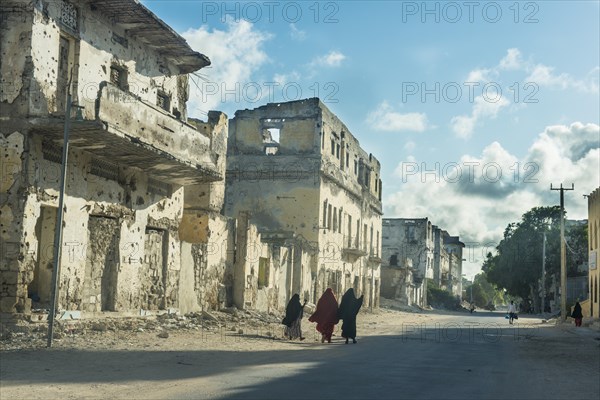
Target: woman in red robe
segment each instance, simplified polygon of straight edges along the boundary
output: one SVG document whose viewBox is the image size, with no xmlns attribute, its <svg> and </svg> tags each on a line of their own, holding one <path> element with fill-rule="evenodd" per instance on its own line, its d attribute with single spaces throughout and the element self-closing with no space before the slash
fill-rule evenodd
<svg viewBox="0 0 600 400">
<path fill-rule="evenodd" d="M 315 312 L 311 316 L 309 319 L 310 322 L 317 322 L 316 330 L 322 334 L 322 343 L 326 340 L 331 344 L 331 338 L 334 330 L 334 326 L 340 321 L 337 316 L 338 308 L 338 303 L 331 288 L 328 288 L 318 301 Z"/>
</svg>

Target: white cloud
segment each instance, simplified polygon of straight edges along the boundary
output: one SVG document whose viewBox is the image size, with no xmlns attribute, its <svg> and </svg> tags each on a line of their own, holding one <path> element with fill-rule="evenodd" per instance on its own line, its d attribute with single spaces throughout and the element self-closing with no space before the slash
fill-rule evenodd
<svg viewBox="0 0 600 400">
<path fill-rule="evenodd" d="M 489 69 L 476 69 L 471 71 L 470 71 L 468 76 L 466 80 L 466 82 L 483 82 L 488 81 L 492 79 L 490 75 L 493 71 Z"/>
<path fill-rule="evenodd" d="M 565 200 L 568 218 L 583 219 L 587 217 L 587 202 L 580 194 L 588 194 L 598 187 L 600 180 L 600 142 L 600 125 L 576 122 L 570 125 L 549 126 L 537 136 L 523 157 L 517 157 L 509 152 L 498 142 L 492 142 L 476 156 L 465 155 L 450 168 L 450 164 L 436 166 L 428 164 L 424 165 L 413 158 L 405 160 L 396 167 L 394 175 L 402 180 L 401 190 L 389 194 L 384 199 L 386 217 L 429 217 L 433 222 L 453 235 L 459 235 L 466 244 L 466 273 L 471 275 L 477 272 L 487 252 L 493 250 L 502 237 L 503 232 L 508 223 L 519 221 L 522 214 L 535 206 L 555 205 L 559 201 L 557 192 L 549 190 L 551 184 L 575 185 L 575 192 Z M 457 165 L 464 179 L 456 179 Z M 469 171 L 469 165 L 477 167 Z M 501 177 L 495 171 L 501 171 Z M 433 169 L 437 174 L 430 174 Z"/>
<path fill-rule="evenodd" d="M 565 73 L 555 74 L 555 68 L 541 64 L 538 64 L 534 66 L 526 80 L 540 86 L 544 86 L 563 90 L 572 88 L 582 92 L 594 93 L 598 93 L 599 89 L 598 78 L 599 67 L 595 67 L 584 79 L 575 79 L 569 74 Z"/>
<path fill-rule="evenodd" d="M 287 74 L 275 74 L 273 78 L 273 81 L 277 83 L 281 86 L 283 86 L 291 82 L 299 82 L 301 76 L 298 72 L 294 71 L 291 72 Z"/>
<path fill-rule="evenodd" d="M 346 58 L 346 57 L 343 53 L 336 51 L 332 51 L 322 56 L 316 57 L 311 63 L 312 67 L 313 66 L 339 67 Z"/>
<path fill-rule="evenodd" d="M 369 113 L 367 117 L 367 123 L 372 125 L 373 129 L 381 131 L 396 132 L 408 131 L 421 132 L 427 129 L 428 125 L 427 117 L 425 113 L 406 113 L 404 114 L 394 111 L 390 105 L 384 100 L 377 108 L 377 109 Z"/>
<path fill-rule="evenodd" d="M 524 65 L 521 53 L 518 48 L 511 48 L 507 50 L 507 55 L 503 58 L 501 60 L 498 66 L 498 68 L 505 70 L 517 70 L 523 68 Z"/>
<path fill-rule="evenodd" d="M 453 117 L 450 122 L 452 129 L 456 136 L 465 139 L 469 138 L 473 134 L 475 127 L 480 120 L 484 118 L 495 118 L 501 109 L 510 104 L 505 97 L 501 96 L 496 97 L 489 94 L 489 97 L 479 96 L 474 99 L 474 103 L 470 115 L 461 115 Z"/>
<path fill-rule="evenodd" d="M 290 35 L 292 39 L 297 41 L 301 41 L 305 40 L 306 36 L 306 32 L 302 30 L 298 29 L 294 23 L 290 23 Z"/>
<path fill-rule="evenodd" d="M 230 18 L 226 24 L 226 30 L 211 29 L 204 25 L 196 29 L 190 29 L 181 34 L 193 49 L 207 55 L 211 60 L 211 67 L 200 71 L 201 74 L 206 75 L 206 80 L 217 85 L 219 89 L 217 94 L 210 96 L 206 96 L 199 90 L 192 85 L 190 93 L 190 101 L 187 106 L 191 115 L 217 108 L 222 109 L 223 91 L 228 90 L 235 90 L 236 84 L 243 85 L 251 80 L 253 74 L 268 61 L 268 57 L 263 48 L 264 43 L 271 38 L 271 34 L 256 30 L 253 24 L 244 20 L 235 21 Z M 206 88 L 207 83 L 200 82 L 201 89 Z M 234 96 L 230 96 L 225 99 L 232 100 Z"/>
</svg>

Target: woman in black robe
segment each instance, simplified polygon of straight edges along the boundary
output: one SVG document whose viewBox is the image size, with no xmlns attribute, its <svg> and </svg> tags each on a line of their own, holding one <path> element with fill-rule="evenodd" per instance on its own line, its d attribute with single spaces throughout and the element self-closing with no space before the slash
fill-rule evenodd
<svg viewBox="0 0 600 400">
<path fill-rule="evenodd" d="M 579 302 L 576 302 L 571 317 L 575 319 L 575 326 L 580 327 L 582 323 L 583 314 L 582 312 L 582 308 Z"/>
<path fill-rule="evenodd" d="M 353 341 L 353 343 L 357 343 L 356 338 L 356 317 L 363 303 L 363 296 L 357 299 L 354 293 L 354 289 L 350 287 L 343 296 L 338 311 L 338 317 L 343 320 L 341 336 L 346 339 L 346 344 L 348 344 L 350 337 Z"/>
<path fill-rule="evenodd" d="M 291 340 L 297 338 L 304 341 L 304 337 L 302 337 L 301 328 L 301 322 L 303 315 L 303 311 L 306 300 L 303 306 L 300 302 L 300 298 L 298 294 L 294 294 L 288 303 L 286 310 L 286 314 L 282 322 L 286 327 L 283 334 Z"/>
</svg>

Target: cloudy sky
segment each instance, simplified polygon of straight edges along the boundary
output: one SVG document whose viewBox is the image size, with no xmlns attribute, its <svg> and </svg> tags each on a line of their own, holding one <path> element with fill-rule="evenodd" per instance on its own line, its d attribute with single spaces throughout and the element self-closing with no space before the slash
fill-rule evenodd
<svg viewBox="0 0 600 400">
<path fill-rule="evenodd" d="M 587 201 L 583 196 L 600 185 L 599 22 L 599 1 L 478 2 L 344 1 L 268 2 L 146 1 L 142 2 L 185 37 L 192 47 L 212 59 L 212 67 L 202 70 L 192 86 L 189 114 L 204 119 L 208 110 L 218 109 L 232 116 L 236 109 L 253 108 L 271 101 L 284 101 L 317 96 L 348 125 L 364 149 L 381 160 L 385 217 L 429 217 L 433 223 L 460 237 L 467 245 L 466 273 L 470 278 L 479 270 L 484 254 L 500 241 L 504 228 L 533 206 L 558 204 L 559 196 L 549 185 L 574 184 L 576 189 L 565 194 L 568 218 L 584 219 L 587 215 Z"/>
</svg>

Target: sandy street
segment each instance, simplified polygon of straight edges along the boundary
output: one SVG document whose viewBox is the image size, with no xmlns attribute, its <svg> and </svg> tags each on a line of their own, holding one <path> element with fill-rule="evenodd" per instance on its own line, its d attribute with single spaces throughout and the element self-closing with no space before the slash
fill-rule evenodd
<svg viewBox="0 0 600 400">
<path fill-rule="evenodd" d="M 41 332 L 35 340 L 13 338 L 2 342 L 0 395 L 2 399 L 111 399 L 298 398 L 381 398 L 476 399 L 537 398 L 554 399 L 597 398 L 600 391 L 600 333 L 587 328 L 544 324 L 539 319 L 522 317 L 517 325 L 510 326 L 501 313 L 449 313 L 433 312 L 409 313 L 381 308 L 377 313 L 360 313 L 358 320 L 358 344 L 345 345 L 338 335 L 331 344 L 321 344 L 314 332 L 314 325 L 304 319 L 303 324 L 306 340 L 292 342 L 281 339 L 282 326 L 275 322 L 251 324 L 247 319 L 218 316 L 219 322 L 205 329 L 182 319 L 188 327 L 177 329 L 173 321 L 165 320 L 151 330 L 140 328 L 139 320 L 131 323 L 129 331 L 98 326 L 83 333 L 68 334 L 56 341 L 53 349 L 45 349 Z"/>
</svg>

